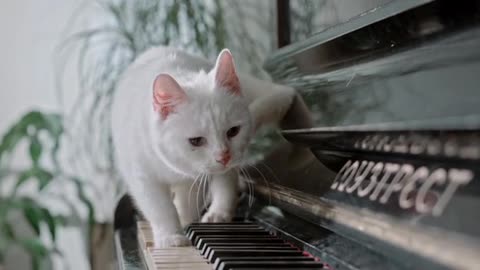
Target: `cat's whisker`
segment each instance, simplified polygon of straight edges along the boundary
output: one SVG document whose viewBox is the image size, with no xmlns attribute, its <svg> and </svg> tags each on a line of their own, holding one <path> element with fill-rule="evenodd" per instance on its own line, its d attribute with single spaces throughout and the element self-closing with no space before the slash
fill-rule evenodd
<svg viewBox="0 0 480 270">
<path fill-rule="evenodd" d="M 202 173 L 202 176 L 200 182 L 198 186 L 196 197 L 196 204 L 197 216 L 199 216 L 200 218 L 201 213 L 199 209 L 199 198 L 200 190 L 202 186 L 202 185 L 204 182 L 204 180 L 207 175 L 208 174 Z"/>
<path fill-rule="evenodd" d="M 244 171 L 248 178 L 248 181 L 246 181 L 247 186 L 248 190 L 248 206 L 251 207 L 252 207 L 253 203 L 253 184 L 249 181 L 253 181 L 252 178 L 249 173 L 245 170 Z"/>
<path fill-rule="evenodd" d="M 274 179 L 277 183 L 281 183 L 280 179 L 278 178 L 270 166 L 269 166 L 262 161 L 260 161 L 259 164 L 264 166 L 274 178 Z"/>
<path fill-rule="evenodd" d="M 243 174 L 243 178 L 247 178 L 247 176 L 245 172 L 242 167 L 238 167 L 239 171 L 239 182 L 240 180 L 240 176 L 242 176 Z M 244 181 L 247 186 L 248 189 L 248 184 L 246 180 Z M 246 192 L 249 193 L 249 190 Z M 249 194 L 246 195 L 249 196 Z M 242 193 L 243 195 L 243 192 Z"/>
<path fill-rule="evenodd" d="M 249 181 L 252 181 L 252 179 L 250 175 L 247 170 L 244 169 L 240 167 L 240 170 L 247 176 L 248 180 L 246 183 L 248 190 L 248 203 L 249 207 L 252 207 L 254 198 L 254 189 L 253 184 Z"/>
<path fill-rule="evenodd" d="M 204 184 L 202 190 L 203 205 L 203 209 L 207 209 L 208 191 L 208 185 L 211 178 L 211 175 L 207 174 L 206 173 L 205 178 Z"/>
<path fill-rule="evenodd" d="M 206 209 L 207 207 L 207 190 L 206 188 L 208 184 L 210 179 L 210 175 L 207 175 L 207 180 L 206 180 L 204 185 L 203 188 L 203 192 L 202 196 L 203 200 L 203 208 Z"/>
<path fill-rule="evenodd" d="M 251 189 L 250 195 L 251 193 L 250 197 L 251 201 L 250 203 L 250 207 L 254 206 L 253 205 L 254 200 L 255 196 L 255 188 L 253 179 L 252 178 L 250 182 L 249 180 L 250 191 Z"/>
<path fill-rule="evenodd" d="M 271 204 L 271 190 L 270 185 L 264 174 L 257 168 L 253 165 L 247 164 L 247 166 L 249 166 L 256 170 L 259 174 L 260 174 L 261 178 L 266 185 L 269 193 L 268 198 L 269 204 Z"/>
<path fill-rule="evenodd" d="M 188 193 L 188 204 L 190 208 L 191 206 L 191 197 L 193 189 L 193 188 L 198 180 L 203 174 L 204 173 L 199 173 L 194 179 L 194 181 L 192 183 Z"/>
</svg>

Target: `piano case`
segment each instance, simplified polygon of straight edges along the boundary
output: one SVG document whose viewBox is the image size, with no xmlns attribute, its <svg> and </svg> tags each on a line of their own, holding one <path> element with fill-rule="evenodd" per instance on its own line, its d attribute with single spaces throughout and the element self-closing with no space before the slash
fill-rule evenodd
<svg viewBox="0 0 480 270">
<path fill-rule="evenodd" d="M 298 100 L 283 124 L 282 139 L 274 142 L 277 147 L 261 162 L 246 171 L 254 184 L 253 205 L 245 194 L 236 219 L 252 222 L 324 263 L 327 269 L 480 269 L 480 76 L 480 1 L 420 0 L 403 0 L 389 2 L 342 24 L 327 29 L 303 41 L 291 44 L 278 50 L 266 61 L 265 68 L 276 81 L 293 86 L 298 90 L 307 106 Z M 115 244 L 118 269 L 147 269 L 138 245 L 135 211 L 129 198 L 125 196 L 118 205 L 115 216 Z"/>
</svg>

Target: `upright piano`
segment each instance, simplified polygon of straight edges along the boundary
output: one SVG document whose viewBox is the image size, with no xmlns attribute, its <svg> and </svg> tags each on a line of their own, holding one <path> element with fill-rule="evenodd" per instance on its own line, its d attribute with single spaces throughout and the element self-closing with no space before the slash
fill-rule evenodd
<svg viewBox="0 0 480 270">
<path fill-rule="evenodd" d="M 193 224 L 186 229 L 194 247 L 146 253 L 151 245 L 148 222 L 142 221 L 127 194 L 119 201 L 115 215 L 115 249 L 118 269 L 333 269 L 337 270 L 430 269 L 480 269 L 480 0 L 397 0 L 386 1 L 372 9 L 337 25 L 325 29 L 303 40 L 286 44 L 267 59 L 265 67 L 275 81 L 295 87 L 304 100 L 297 99 L 282 125 L 281 135 L 268 144 L 276 146 L 253 166 L 248 166 L 244 176 L 254 187 L 241 195 L 241 202 L 235 220 L 228 224 Z M 282 35 L 280 42 L 289 43 L 289 36 Z M 287 24 L 282 26 L 286 33 L 293 31 Z M 289 5 L 280 9 L 288 15 Z"/>
</svg>

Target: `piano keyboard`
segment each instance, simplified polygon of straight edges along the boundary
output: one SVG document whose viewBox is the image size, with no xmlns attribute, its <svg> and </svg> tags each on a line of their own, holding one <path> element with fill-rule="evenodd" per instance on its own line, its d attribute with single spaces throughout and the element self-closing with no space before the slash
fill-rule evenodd
<svg viewBox="0 0 480 270">
<path fill-rule="evenodd" d="M 192 243 L 192 247 L 176 247 L 161 249 L 153 248 L 153 235 L 149 223 L 144 221 L 137 222 L 138 239 L 142 253 L 149 270 L 172 269 L 196 269 L 201 270 L 205 269 L 226 270 L 267 269 L 329 269 L 326 265 L 320 262 L 315 258 L 268 232 L 255 223 L 245 222 L 219 223 L 194 223 L 187 227 L 186 235 Z"/>
</svg>

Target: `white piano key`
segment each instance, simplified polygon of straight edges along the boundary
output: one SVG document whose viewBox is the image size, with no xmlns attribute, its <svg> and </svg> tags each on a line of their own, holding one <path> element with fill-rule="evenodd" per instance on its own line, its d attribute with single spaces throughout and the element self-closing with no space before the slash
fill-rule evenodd
<svg viewBox="0 0 480 270">
<path fill-rule="evenodd" d="M 199 252 L 192 246 L 186 247 L 154 248 L 153 234 L 149 223 L 144 221 L 139 221 L 137 224 L 138 236 L 140 247 L 149 270 L 182 270 L 180 269 L 212 270 L 212 265 L 207 262 L 204 258 L 200 256 Z"/>
</svg>

